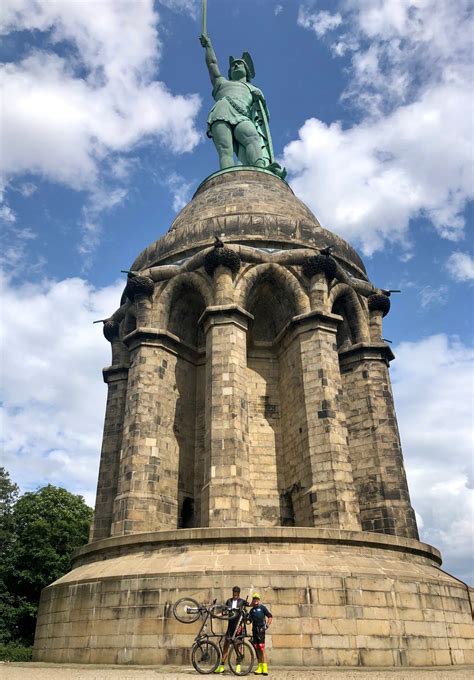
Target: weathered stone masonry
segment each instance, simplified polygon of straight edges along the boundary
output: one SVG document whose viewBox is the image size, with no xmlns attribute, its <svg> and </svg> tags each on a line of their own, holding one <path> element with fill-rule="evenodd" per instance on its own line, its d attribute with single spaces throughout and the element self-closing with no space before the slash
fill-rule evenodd
<svg viewBox="0 0 474 680">
<path fill-rule="evenodd" d="M 417 538 L 417 530 L 409 500 L 387 370 L 388 349 L 381 339 L 381 304 L 370 310 L 367 297 L 388 298 L 368 283 L 360 262 L 347 245 L 340 249 L 344 256 L 288 246 L 276 248 L 269 235 L 254 245 L 245 234 L 235 242 L 195 252 L 193 271 L 177 270 L 175 276 L 163 277 L 169 267 L 151 263 L 128 283 L 129 308 L 121 323 L 121 340 L 129 356 L 129 373 L 117 488 L 110 536 L 186 526 L 218 526 L 291 525 L 366 530 Z M 272 366 L 274 377 L 267 380 L 263 369 L 254 387 L 249 372 L 258 355 L 259 367 Z M 107 519 L 98 505 L 93 539 L 103 537 Z M 282 202 L 281 186 L 277 194 L 266 175 L 258 185 L 272 190 L 273 210 Z M 197 390 L 204 400 L 204 437 L 198 437 L 203 415 L 196 410 Z M 205 378 L 197 380 L 197 356 L 205 368 Z M 137 328 L 131 332 L 127 319 L 132 309 Z M 111 488 L 101 477 L 109 474 L 106 467 L 98 480 L 101 489 Z M 117 417 L 113 401 L 107 408 L 107 419 Z M 202 193 L 208 210 L 212 186 Z M 263 419 L 256 403 L 266 403 Z M 255 207 L 246 205 L 246 211 L 254 215 Z M 306 219 L 308 210 L 296 204 Z"/>
<path fill-rule="evenodd" d="M 439 569 L 440 553 L 420 541 L 408 491 L 388 368 L 393 355 L 382 337 L 382 319 L 391 306 L 388 293 L 371 285 L 361 260 L 349 244 L 323 228 L 285 182 L 261 169 L 236 168 L 208 177 L 163 237 L 146 248 L 135 261 L 119 308 L 104 324 L 104 334 L 112 346 L 112 365 L 103 371 L 108 392 L 94 522 L 89 544 L 77 552 L 72 571 L 42 592 L 35 643 L 36 660 L 107 663 L 187 663 L 195 631 L 170 617 L 171 603 L 185 594 L 205 602 L 226 598 L 233 583 L 239 583 L 245 595 L 258 588 L 276 616 L 267 640 L 271 663 L 306 665 L 436 665 L 474 663 L 472 613 L 469 587 Z"/>
</svg>

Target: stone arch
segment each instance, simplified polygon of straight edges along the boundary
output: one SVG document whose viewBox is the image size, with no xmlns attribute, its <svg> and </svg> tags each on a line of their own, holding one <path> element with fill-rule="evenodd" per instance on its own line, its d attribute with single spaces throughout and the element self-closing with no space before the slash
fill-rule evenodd
<svg viewBox="0 0 474 680">
<path fill-rule="evenodd" d="M 201 524 L 201 494 L 204 453 L 203 449 L 204 435 L 204 421 L 203 415 L 205 399 L 205 365 L 200 359 L 204 342 L 203 332 L 198 322 L 206 307 L 212 305 L 213 291 L 205 276 L 198 272 L 185 272 L 174 277 L 163 285 L 154 302 L 154 322 L 157 327 L 168 331 L 179 338 L 186 345 L 191 346 L 199 352 L 192 353 L 184 345 L 178 348 L 174 359 L 170 364 L 174 370 L 174 385 L 172 399 L 174 401 L 173 444 L 176 448 L 178 505 L 177 512 L 177 528 L 190 528 Z"/>
<path fill-rule="evenodd" d="M 188 272 L 179 275 L 170 280 L 155 303 L 154 320 L 157 326 L 168 330 L 188 344 L 195 346 L 201 345 L 203 341 L 202 333 L 198 327 L 198 320 L 205 308 L 213 304 L 213 292 L 211 286 L 202 274 L 195 272 Z"/>
<path fill-rule="evenodd" d="M 236 287 L 236 298 L 239 304 L 251 313 L 257 308 L 271 317 L 273 328 L 269 330 L 273 338 L 267 336 L 263 339 L 273 339 L 287 322 L 295 315 L 303 314 L 310 311 L 308 296 L 303 290 L 295 275 L 283 266 L 273 263 L 263 263 L 249 269 L 241 278 Z M 254 333 L 258 333 L 263 320 L 257 314 L 253 325 Z"/>
<path fill-rule="evenodd" d="M 288 490 L 285 435 L 282 423 L 289 406 L 287 397 L 288 371 L 287 349 L 277 348 L 275 340 L 291 319 L 310 310 L 308 298 L 294 274 L 285 267 L 275 263 L 263 263 L 247 269 L 236 286 L 236 301 L 255 317 L 249 325 L 247 340 L 247 357 L 246 382 L 248 393 L 248 426 L 249 438 L 253 443 L 249 466 L 250 476 L 255 502 L 256 522 L 260 525 L 278 526 L 295 524 L 297 519 Z"/>
<path fill-rule="evenodd" d="M 342 283 L 337 283 L 331 290 L 329 296 L 329 306 L 332 312 L 343 316 L 343 321 L 338 328 L 337 339 L 338 349 L 347 349 L 354 344 L 366 341 L 368 338 L 368 326 L 364 311 L 356 293 L 349 285 Z"/>
</svg>

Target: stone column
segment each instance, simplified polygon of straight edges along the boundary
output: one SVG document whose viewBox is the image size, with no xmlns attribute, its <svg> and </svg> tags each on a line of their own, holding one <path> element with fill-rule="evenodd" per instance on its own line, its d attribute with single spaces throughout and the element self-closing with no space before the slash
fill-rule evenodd
<svg viewBox="0 0 474 680">
<path fill-rule="evenodd" d="M 232 271 L 226 266 L 218 265 L 214 271 L 215 299 L 215 305 L 227 305 L 233 303 L 234 292 L 232 280 Z"/>
<path fill-rule="evenodd" d="M 336 261 L 327 253 L 306 257 L 302 265 L 302 273 L 310 279 L 309 293 L 311 310 L 323 312 L 327 310 L 328 298 L 328 282 L 335 277 L 337 269 Z"/>
<path fill-rule="evenodd" d="M 243 309 L 234 305 L 208 307 L 201 318 L 206 336 L 206 430 L 205 439 L 206 453 L 204 467 L 204 484 L 201 496 L 201 514 L 203 526 L 250 526 L 254 524 L 254 505 L 249 479 L 248 403 L 246 380 L 247 350 L 247 333 L 248 321 L 254 317 Z"/>
<path fill-rule="evenodd" d="M 176 529 L 178 525 L 178 493 L 179 445 L 174 429 L 176 405 L 179 396 L 176 384 L 176 365 L 178 352 L 194 352 L 187 348 L 175 336 L 163 330 L 139 327 L 123 339 L 130 351 L 130 364 L 125 412 L 118 492 L 114 504 L 112 535 L 117 535 L 165 529 Z"/>
<path fill-rule="evenodd" d="M 380 343 L 383 341 L 382 334 L 382 319 L 388 314 L 391 305 L 388 292 L 388 294 L 373 294 L 368 297 L 369 319 L 369 327 L 370 341 L 373 343 Z"/>
<path fill-rule="evenodd" d="M 340 363 L 344 381 L 349 441 L 354 478 L 358 494 L 363 530 L 383 533 L 418 539 L 416 520 L 410 501 L 388 369 L 389 361 L 394 358 L 390 348 L 382 342 L 358 345 L 340 353 Z"/>
<path fill-rule="evenodd" d="M 336 343 L 337 324 L 342 320 L 338 315 L 312 312 L 294 318 L 295 329 L 299 337 L 302 377 L 307 424 L 308 450 L 308 461 L 311 471 L 312 486 L 306 490 L 313 513 L 313 526 L 318 527 L 329 527 L 347 530 L 360 530 L 359 509 L 354 486 L 348 446 L 347 429 L 341 399 L 342 387 Z"/>
<path fill-rule="evenodd" d="M 95 509 L 93 523 L 91 527 L 90 540 L 93 541 L 109 537 L 111 533 L 111 529 L 113 509 L 113 504 L 117 491 L 121 445 L 128 375 L 128 365 L 114 365 L 103 370 L 104 381 L 108 386 L 108 391 L 101 454 Z"/>
</svg>

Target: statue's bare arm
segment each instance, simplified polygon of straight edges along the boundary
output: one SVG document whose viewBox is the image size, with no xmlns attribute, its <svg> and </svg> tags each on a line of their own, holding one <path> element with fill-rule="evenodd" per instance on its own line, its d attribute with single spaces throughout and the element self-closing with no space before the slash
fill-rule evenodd
<svg viewBox="0 0 474 680">
<path fill-rule="evenodd" d="M 221 75 L 218 65 L 216 56 L 209 37 L 206 35 L 201 35 L 200 38 L 201 45 L 205 48 L 206 52 L 205 54 L 206 62 L 208 69 L 212 85 L 214 86 L 217 80 Z"/>
</svg>

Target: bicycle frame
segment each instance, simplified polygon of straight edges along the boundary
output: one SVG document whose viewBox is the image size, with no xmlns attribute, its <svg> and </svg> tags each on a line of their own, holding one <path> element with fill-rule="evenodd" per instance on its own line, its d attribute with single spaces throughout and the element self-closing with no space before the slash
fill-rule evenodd
<svg viewBox="0 0 474 680">
<path fill-rule="evenodd" d="M 242 637 L 247 637 L 245 615 L 245 607 L 250 606 L 246 602 L 240 609 L 234 631 L 231 637 L 227 639 L 227 633 L 215 633 L 213 629 L 213 618 L 211 615 L 209 607 L 205 609 L 206 614 L 199 630 L 193 642 L 193 645 L 200 641 L 200 640 L 214 638 L 219 638 L 218 643 L 221 654 L 223 653 L 222 646 L 223 640 L 228 639 L 230 645 L 233 645 L 235 639 Z M 236 635 L 242 625 L 244 629 L 244 635 Z M 210 634 L 206 633 L 207 624 L 210 618 Z M 214 600 L 213 605 L 218 601 Z"/>
</svg>

